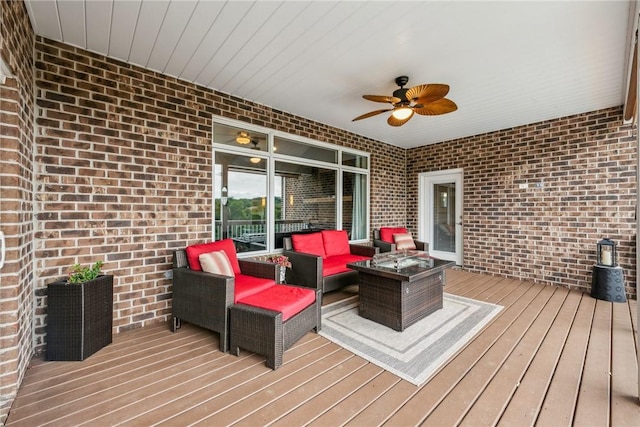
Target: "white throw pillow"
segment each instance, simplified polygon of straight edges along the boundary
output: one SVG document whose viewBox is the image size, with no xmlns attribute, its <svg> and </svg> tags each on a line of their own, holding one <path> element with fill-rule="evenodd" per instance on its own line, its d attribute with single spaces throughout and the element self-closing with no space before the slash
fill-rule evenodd
<svg viewBox="0 0 640 427">
<path fill-rule="evenodd" d="M 224 250 L 221 250 L 208 253 L 200 254 L 199 259 L 203 271 L 215 274 L 234 277 L 234 273 L 229 259 Z"/>
<path fill-rule="evenodd" d="M 415 250 L 416 248 L 414 241 L 410 233 L 402 233 L 400 234 L 393 234 L 394 241 L 396 245 L 396 250 L 401 250 L 406 249 Z"/>
</svg>

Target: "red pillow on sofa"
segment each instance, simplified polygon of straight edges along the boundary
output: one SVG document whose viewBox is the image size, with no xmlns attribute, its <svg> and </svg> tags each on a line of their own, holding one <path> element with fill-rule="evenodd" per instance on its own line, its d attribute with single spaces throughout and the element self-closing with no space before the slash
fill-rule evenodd
<svg viewBox="0 0 640 427">
<path fill-rule="evenodd" d="M 314 233 L 304 234 L 294 234 L 291 236 L 293 249 L 297 252 L 307 253 L 319 256 L 326 259 L 326 255 L 324 249 L 322 234 L 319 231 Z"/>
<path fill-rule="evenodd" d="M 381 227 L 380 230 L 380 239 L 386 242 L 391 243 L 395 243 L 394 240 L 393 235 L 396 234 L 400 234 L 407 233 L 407 229 L 403 227 L 398 228 L 388 227 Z"/>
<path fill-rule="evenodd" d="M 324 251 L 327 257 L 333 256 L 346 255 L 350 254 L 350 249 L 347 232 L 344 230 L 322 230 L 321 232 L 323 240 Z"/>
<path fill-rule="evenodd" d="M 218 241 L 190 246 L 186 248 L 187 259 L 190 269 L 197 271 L 202 271 L 202 269 L 199 258 L 200 254 L 223 250 L 228 257 L 235 274 L 240 274 L 241 272 L 236 253 L 235 246 L 232 239 L 226 239 Z"/>
</svg>

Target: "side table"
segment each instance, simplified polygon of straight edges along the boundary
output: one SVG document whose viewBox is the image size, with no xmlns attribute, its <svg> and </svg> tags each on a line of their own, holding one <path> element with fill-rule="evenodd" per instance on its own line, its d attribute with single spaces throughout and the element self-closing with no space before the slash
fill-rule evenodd
<svg viewBox="0 0 640 427">
<path fill-rule="evenodd" d="M 613 267 L 596 265 L 593 268 L 591 295 L 592 297 L 603 300 L 613 302 L 626 302 L 625 284 L 623 270 L 620 266 Z"/>
</svg>

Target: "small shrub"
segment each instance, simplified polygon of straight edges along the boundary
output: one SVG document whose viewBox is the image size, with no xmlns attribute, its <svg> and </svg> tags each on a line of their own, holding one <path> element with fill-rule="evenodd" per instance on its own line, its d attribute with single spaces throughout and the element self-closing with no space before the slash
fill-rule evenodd
<svg viewBox="0 0 640 427">
<path fill-rule="evenodd" d="M 102 261 L 99 261 L 89 267 L 83 267 L 79 264 L 72 265 L 71 272 L 67 280 L 70 283 L 81 283 L 97 278 L 101 273 Z"/>
</svg>

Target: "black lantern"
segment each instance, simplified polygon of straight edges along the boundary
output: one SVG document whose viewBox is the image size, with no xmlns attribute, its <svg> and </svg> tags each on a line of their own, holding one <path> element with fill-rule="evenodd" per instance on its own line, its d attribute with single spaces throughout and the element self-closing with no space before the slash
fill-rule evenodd
<svg viewBox="0 0 640 427">
<path fill-rule="evenodd" d="M 613 267 L 617 266 L 616 257 L 616 243 L 608 238 L 605 238 L 597 243 L 597 265 L 604 266 Z"/>
</svg>

